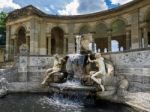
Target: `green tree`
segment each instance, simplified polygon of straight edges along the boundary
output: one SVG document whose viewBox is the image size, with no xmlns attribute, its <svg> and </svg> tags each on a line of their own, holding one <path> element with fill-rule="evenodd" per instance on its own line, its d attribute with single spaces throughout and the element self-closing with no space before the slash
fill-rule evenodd
<svg viewBox="0 0 150 112">
<path fill-rule="evenodd" d="M 6 20 L 7 14 L 3 12 L 1 12 L 0 15 L 0 45 L 5 45 L 6 39 Z"/>
</svg>

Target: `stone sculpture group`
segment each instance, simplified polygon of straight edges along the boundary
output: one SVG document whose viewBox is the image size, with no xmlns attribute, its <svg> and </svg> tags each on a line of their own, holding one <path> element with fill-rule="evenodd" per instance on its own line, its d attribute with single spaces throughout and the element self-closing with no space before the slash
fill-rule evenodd
<svg viewBox="0 0 150 112">
<path fill-rule="evenodd" d="M 114 73 L 114 67 L 113 63 L 109 60 L 108 60 L 103 57 L 102 57 L 101 53 L 95 53 L 95 51 L 90 51 L 89 46 L 90 43 L 93 42 L 91 38 L 91 36 L 88 37 L 90 38 L 82 37 L 81 39 L 77 39 L 81 41 L 79 42 L 78 43 L 80 47 L 81 48 L 78 48 L 82 56 L 85 57 L 84 62 L 85 62 L 83 65 L 81 74 L 80 79 L 82 85 L 85 86 L 92 86 L 97 88 L 97 91 L 101 91 L 104 92 L 110 90 L 107 88 L 113 87 L 115 91 L 124 90 L 126 91 L 128 87 L 128 83 L 127 79 L 123 76 L 118 76 L 115 74 Z M 61 57 L 60 59 L 58 55 L 55 55 L 54 58 L 54 63 L 52 68 L 47 69 L 44 75 L 45 76 L 42 83 L 40 84 L 44 85 L 48 85 L 51 83 L 56 83 L 54 82 L 61 83 L 67 81 L 68 74 L 66 68 L 66 64 L 69 57 L 70 56 L 66 56 L 63 58 Z M 85 43 L 87 44 L 84 44 Z"/>
</svg>

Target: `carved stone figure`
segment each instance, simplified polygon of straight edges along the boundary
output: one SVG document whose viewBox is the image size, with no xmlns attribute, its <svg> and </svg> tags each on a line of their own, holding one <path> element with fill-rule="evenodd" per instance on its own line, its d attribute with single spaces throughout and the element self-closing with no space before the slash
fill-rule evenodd
<svg viewBox="0 0 150 112">
<path fill-rule="evenodd" d="M 57 73 L 62 71 L 64 62 L 65 62 L 67 61 L 63 58 L 59 58 L 58 55 L 55 55 L 54 58 L 54 64 L 52 68 L 47 69 L 45 73 L 45 77 L 41 84 L 44 85 L 46 85 L 52 77 L 53 74 Z"/>
<path fill-rule="evenodd" d="M 81 51 L 90 51 L 89 46 L 89 44 L 93 42 L 92 38 L 93 37 L 87 34 L 85 36 L 84 34 L 81 38 L 81 43 L 80 41 L 81 47 Z"/>
<path fill-rule="evenodd" d="M 8 89 L 7 88 L 8 83 L 6 79 L 5 78 L 1 78 L 0 81 L 0 87 L 1 85 L 0 90 L 0 97 L 1 97 L 7 94 Z"/>
<path fill-rule="evenodd" d="M 96 53 L 95 56 L 96 59 L 95 60 L 91 60 L 89 56 L 88 59 L 88 61 L 92 63 L 94 62 L 98 68 L 98 71 L 95 71 L 95 73 L 91 72 L 90 75 L 91 73 L 91 79 L 94 81 L 101 87 L 102 91 L 105 91 L 104 85 L 102 83 L 102 79 L 101 79 L 104 74 L 105 76 L 106 72 L 105 66 L 104 59 L 101 55 L 100 53 Z M 98 78 L 96 77 L 99 76 Z"/>
</svg>

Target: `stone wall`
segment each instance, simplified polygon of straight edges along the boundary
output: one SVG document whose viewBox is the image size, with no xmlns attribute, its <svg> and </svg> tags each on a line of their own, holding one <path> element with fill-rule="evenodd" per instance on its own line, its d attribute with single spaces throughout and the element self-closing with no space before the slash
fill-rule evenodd
<svg viewBox="0 0 150 112">
<path fill-rule="evenodd" d="M 115 75 L 120 76 L 118 75 L 122 75 L 124 76 L 128 79 L 129 83 L 129 87 L 128 91 L 132 93 L 141 92 L 149 92 L 150 90 L 150 50 L 148 49 L 146 50 L 136 50 L 128 52 L 111 53 L 103 54 L 104 57 L 110 60 L 112 60 L 113 63 L 115 68 Z M 17 66 L 22 66 L 19 64 L 26 65 L 27 65 L 27 69 L 25 69 L 23 70 L 25 71 L 21 71 L 22 69 L 7 70 L 4 76 L 5 76 L 10 84 L 10 87 L 11 91 L 12 91 L 12 93 L 14 88 L 14 91 L 18 91 L 19 92 L 18 86 L 15 86 L 17 84 L 18 85 L 20 84 L 18 83 L 27 84 L 28 84 L 28 88 L 35 89 L 41 87 L 41 83 L 44 77 L 43 78 L 44 75 L 43 74 L 46 69 L 52 67 L 53 63 L 53 59 L 52 57 L 44 56 L 29 56 L 26 61 L 24 60 L 23 62 L 24 57 L 25 56 L 21 57 L 20 56 Z M 32 84 L 34 83 L 34 85 L 32 88 Z M 13 89 L 11 88 L 14 85 Z M 31 84 L 31 88 L 30 88 L 30 84 Z M 24 90 L 26 89 L 25 87 Z M 41 91 L 42 93 L 42 88 Z M 13 72 L 14 70 L 14 74 Z M 17 72 L 18 70 L 18 74 Z"/>
<path fill-rule="evenodd" d="M 139 51 L 134 50 L 134 51 L 127 52 L 117 53 L 104 54 L 104 58 L 105 57 L 108 59 L 112 60 L 113 63 L 115 67 L 115 75 L 124 75 L 129 81 L 129 91 L 132 92 L 146 92 L 150 91 L 150 50 L 137 50 Z"/>
<path fill-rule="evenodd" d="M 150 91 L 150 50 L 136 50 L 128 52 L 111 53 L 103 54 L 104 57 L 112 61 L 115 67 L 115 75 L 122 75 L 126 77 L 129 81 L 129 91 L 132 92 L 143 92 Z M 52 57 L 42 56 L 31 56 L 29 57 L 28 58 L 28 62 L 27 66 L 28 70 L 26 71 L 27 73 L 26 81 L 33 82 L 41 82 L 43 78 L 43 75 L 42 75 L 47 68 L 52 67 L 53 63 L 53 59 Z M 21 71 L 20 73 L 22 73 Z"/>
<path fill-rule="evenodd" d="M 111 53 L 103 54 L 104 57 L 112 61 L 115 67 L 115 75 L 122 75 L 126 77 L 128 79 L 129 83 L 129 91 L 132 92 L 138 92 L 150 91 L 150 50 L 134 50 L 129 52 Z M 44 56 L 30 56 L 29 58 L 28 56 L 27 69 L 26 80 L 24 81 L 33 82 L 41 82 L 43 78 L 44 72 L 47 69 L 53 66 L 53 59 L 52 57 Z M 19 74 L 20 74 L 24 73 L 19 71 L 18 70 Z M 21 77 L 21 75 L 19 75 L 18 77 Z M 18 79 L 19 82 L 19 78 Z"/>
<path fill-rule="evenodd" d="M 4 62 L 4 50 L 2 49 L 0 49 L 0 62 Z"/>
<path fill-rule="evenodd" d="M 26 82 L 24 81 L 31 82 L 41 82 L 43 78 L 43 75 L 42 75 L 46 70 L 47 69 L 51 67 L 52 67 L 53 63 L 53 59 L 52 57 L 44 56 L 20 56 L 19 60 L 18 69 L 18 81 L 21 82 Z"/>
<path fill-rule="evenodd" d="M 47 69 L 53 66 L 53 58 L 51 57 L 45 56 L 39 57 L 35 56 L 31 56 L 30 55 L 29 60 L 28 69 L 29 67 L 28 72 L 28 81 L 39 82 L 40 80 L 40 83 L 43 79 L 43 74 L 46 70 Z"/>
</svg>

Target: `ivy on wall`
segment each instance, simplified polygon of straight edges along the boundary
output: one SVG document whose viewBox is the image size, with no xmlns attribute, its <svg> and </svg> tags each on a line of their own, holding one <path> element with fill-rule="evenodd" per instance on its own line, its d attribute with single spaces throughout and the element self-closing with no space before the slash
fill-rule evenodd
<svg viewBox="0 0 150 112">
<path fill-rule="evenodd" d="M 7 14 L 3 12 L 1 12 L 0 15 L 0 46 L 3 45 L 5 45 L 6 39 L 6 20 Z"/>
</svg>

